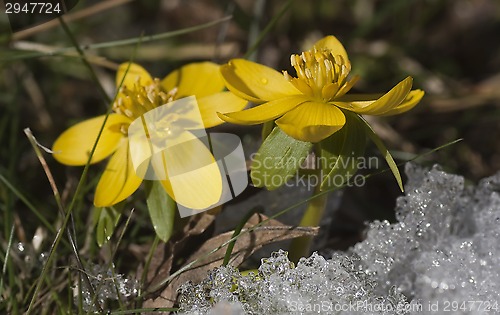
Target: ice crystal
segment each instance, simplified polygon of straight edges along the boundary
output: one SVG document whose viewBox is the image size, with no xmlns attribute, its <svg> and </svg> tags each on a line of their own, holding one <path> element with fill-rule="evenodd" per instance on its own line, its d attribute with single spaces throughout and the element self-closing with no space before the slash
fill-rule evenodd
<svg viewBox="0 0 500 315">
<path fill-rule="evenodd" d="M 75 305 L 80 305 L 80 302 L 85 311 L 90 313 L 98 311 L 97 304 L 103 309 L 107 308 L 106 306 L 109 301 L 123 301 L 135 297 L 138 292 L 138 282 L 135 280 L 125 278 L 122 274 L 115 274 L 109 267 L 95 264 L 91 266 L 86 272 L 94 291 L 95 295 L 92 294 L 82 277 L 81 282 L 81 290 L 77 284 L 73 292 Z"/>
<path fill-rule="evenodd" d="M 285 251 L 279 251 L 262 261 L 257 274 L 242 275 L 233 267 L 222 267 L 212 270 L 207 278 L 199 284 L 187 283 L 180 288 L 180 310 L 193 314 L 368 314 L 500 314 L 500 208 L 500 174 L 484 179 L 475 187 L 464 187 L 464 177 L 445 173 L 437 166 L 427 171 L 409 163 L 405 168 L 409 179 L 406 185 L 406 195 L 397 199 L 396 216 L 399 222 L 392 224 L 386 221 L 376 221 L 369 224 L 364 241 L 357 244 L 348 252 L 335 252 L 329 260 L 315 253 L 308 258 L 302 258 L 295 267 L 288 259 Z"/>
</svg>

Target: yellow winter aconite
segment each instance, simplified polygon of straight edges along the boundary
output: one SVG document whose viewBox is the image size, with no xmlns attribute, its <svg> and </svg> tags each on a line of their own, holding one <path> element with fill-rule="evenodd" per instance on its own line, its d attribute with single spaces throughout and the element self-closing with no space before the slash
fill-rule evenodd
<svg viewBox="0 0 500 315">
<path fill-rule="evenodd" d="M 342 109 L 360 114 L 385 116 L 399 114 L 411 109 L 420 101 L 424 94 L 422 90 L 411 90 L 412 78 L 408 77 L 399 83 L 384 95 L 346 94 L 358 80 L 358 76 L 348 79 L 351 67 L 347 54 L 342 44 L 333 36 L 328 36 L 315 43 L 311 50 L 291 56 L 291 64 L 295 69 L 297 78 L 292 76 L 285 71 L 280 73 L 266 66 L 241 59 L 235 59 L 220 68 L 228 89 L 236 95 L 259 105 L 247 110 L 226 113 L 219 111 L 219 117 L 228 122 L 245 125 L 258 124 L 273 120 L 288 135 L 298 140 L 316 143 L 330 136 L 342 128 L 346 122 Z"/>
<path fill-rule="evenodd" d="M 143 180 L 137 176 L 133 167 L 129 150 L 128 128 L 133 121 L 149 111 L 178 99 L 192 95 L 196 96 L 204 127 L 208 128 L 224 123 L 217 116 L 216 111 L 236 111 L 244 109 L 247 102 L 228 92 L 223 92 L 224 83 L 220 73 L 220 66 L 210 62 L 202 62 L 187 65 L 171 73 L 162 80 L 152 77 L 145 69 L 138 65 L 125 63 L 120 66 L 116 76 L 117 87 L 123 82 L 113 105 L 113 112 L 108 117 L 90 163 L 96 163 L 111 156 L 106 168 L 100 179 L 95 192 L 94 203 L 96 207 L 105 207 L 113 205 L 125 199 L 136 191 Z M 85 165 L 106 117 L 103 115 L 74 125 L 60 135 L 53 145 L 54 158 L 61 163 L 68 165 Z M 214 167 L 206 167 L 196 173 L 196 180 L 188 180 L 182 183 L 181 190 L 178 185 L 174 196 L 171 182 L 167 179 L 161 181 L 165 191 L 178 203 L 190 209 L 204 209 L 218 202 L 222 191 L 222 183 L 218 168 Z M 184 146 L 186 152 L 178 150 L 171 157 L 168 162 L 177 164 L 170 168 L 182 170 L 188 159 L 195 159 L 200 150 L 209 150 L 201 145 Z M 191 141 L 194 137 L 190 132 L 179 132 L 176 136 Z M 174 123 L 179 117 L 175 113 L 167 117 L 173 121 L 167 121 L 163 124 L 167 130 L 170 122 Z M 204 191 L 200 193 L 193 194 L 193 191 Z"/>
</svg>

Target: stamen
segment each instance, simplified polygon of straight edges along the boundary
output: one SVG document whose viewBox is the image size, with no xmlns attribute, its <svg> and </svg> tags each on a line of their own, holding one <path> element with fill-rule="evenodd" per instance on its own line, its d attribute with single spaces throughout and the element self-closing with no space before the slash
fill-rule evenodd
<svg viewBox="0 0 500 315">
<path fill-rule="evenodd" d="M 176 96 L 178 91 L 178 87 L 174 87 L 174 88 L 170 90 L 166 96 L 166 102 L 170 102 L 173 101 Z"/>
<path fill-rule="evenodd" d="M 132 118 L 133 116 L 133 112 L 131 110 L 127 109 L 125 109 L 125 112 L 124 112 L 127 117 Z"/>
<path fill-rule="evenodd" d="M 314 79 L 313 75 L 312 74 L 311 69 L 307 68 L 305 70 L 305 76 L 309 79 Z"/>
<path fill-rule="evenodd" d="M 174 100 L 177 93 L 177 87 L 166 93 L 161 89 L 161 81 L 157 78 L 154 79 L 152 84 L 145 86 L 140 86 L 140 78 L 137 78 L 132 87 L 121 87 L 119 91 L 119 96 L 113 105 L 113 109 L 116 113 L 124 115 L 132 119 L 134 119 L 151 110 Z"/>
<path fill-rule="evenodd" d="M 344 93 L 352 87 L 352 82 L 346 83 L 346 80 L 351 68 L 349 61 L 340 55 L 333 55 L 331 51 L 323 50 L 319 50 L 314 46 L 313 49 L 303 52 L 299 55 L 295 54 L 290 56 L 290 62 L 293 68 L 296 70 L 297 78 L 290 76 L 287 71 L 283 72 L 284 77 L 305 94 L 325 101 L 329 101 L 336 97 L 340 92 Z"/>
<path fill-rule="evenodd" d="M 125 135 L 129 134 L 128 133 L 128 126 L 130 125 L 121 124 L 120 127 L 120 132 Z"/>
<path fill-rule="evenodd" d="M 282 73 L 286 80 L 290 81 L 291 80 L 291 76 L 289 75 L 287 71 L 282 71 Z"/>
</svg>

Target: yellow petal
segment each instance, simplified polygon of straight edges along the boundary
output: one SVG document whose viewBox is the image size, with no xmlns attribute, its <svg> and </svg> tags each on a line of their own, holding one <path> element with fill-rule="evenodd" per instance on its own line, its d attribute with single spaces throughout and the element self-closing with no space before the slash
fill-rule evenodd
<svg viewBox="0 0 500 315">
<path fill-rule="evenodd" d="M 355 100 L 351 101 L 352 98 L 348 95 L 343 96 L 332 102 L 335 105 L 359 114 L 376 115 L 381 115 L 394 109 L 400 105 L 406 98 L 412 86 L 412 77 L 407 77 L 388 92 L 376 100 Z"/>
<path fill-rule="evenodd" d="M 355 76 L 344 84 L 337 92 L 335 97 L 341 97 L 341 96 L 346 94 L 356 83 L 360 78 L 358 75 L 355 75 Z"/>
<path fill-rule="evenodd" d="M 316 143 L 326 138 L 342 128 L 344 125 L 346 120 L 344 115 L 340 109 L 330 104 L 319 102 L 308 101 L 282 116 L 282 117 L 275 122 L 282 130 L 290 136 L 298 140 Z"/>
<path fill-rule="evenodd" d="M 411 91 L 410 91 L 405 100 L 399 105 L 397 107 L 382 114 L 384 116 L 394 115 L 398 114 L 403 113 L 410 110 L 418 104 L 424 95 L 424 91 L 420 90 L 413 90 Z"/>
<path fill-rule="evenodd" d="M 221 72 L 226 84 L 227 88 L 236 95 L 247 100 L 257 103 L 261 103 L 281 98 L 292 95 L 297 95 L 302 94 L 282 74 L 273 69 L 266 66 L 242 59 L 233 59 L 228 64 L 221 66 Z"/>
<path fill-rule="evenodd" d="M 162 161 L 158 163 L 158 155 L 156 155 L 153 166 L 157 172 L 168 174 L 168 179 L 160 181 L 168 194 L 179 204 L 190 209 L 201 210 L 214 206 L 221 198 L 223 185 L 221 173 L 217 164 L 212 154 L 205 144 L 189 132 L 184 132 L 180 137 L 185 140 L 174 146 L 168 148 L 160 153 L 160 157 Z M 166 170 L 161 170 L 157 169 L 162 165 L 166 166 Z"/>
<path fill-rule="evenodd" d="M 220 118 L 225 121 L 237 124 L 250 125 L 263 123 L 278 118 L 308 100 L 308 98 L 304 96 L 290 96 L 265 103 L 246 110 L 224 114 L 218 113 Z"/>
<path fill-rule="evenodd" d="M 199 110 L 201 114 L 205 128 L 210 128 L 219 125 L 225 122 L 217 116 L 217 112 L 228 112 L 239 111 L 243 110 L 246 106 L 248 102 L 247 101 L 236 96 L 230 92 L 221 92 L 203 97 L 197 99 Z"/>
<path fill-rule="evenodd" d="M 355 101 L 359 102 L 366 101 L 374 102 L 375 101 L 384 95 L 384 93 L 375 93 L 369 94 L 363 93 L 365 94 L 354 93 L 351 93 L 341 96 L 336 99 L 337 100 L 341 102 L 351 102 Z"/>
<path fill-rule="evenodd" d="M 101 177 L 97 186 L 94 198 L 94 205 L 97 207 L 107 207 L 115 204 L 125 199 L 134 193 L 140 185 L 142 181 L 135 173 L 129 153 L 129 147 L 128 140 L 124 139 L 115 153 L 114 153 Z"/>
<path fill-rule="evenodd" d="M 346 51 L 344 47 L 341 43 L 335 36 L 329 35 L 316 42 L 314 45 L 317 49 L 324 49 L 329 50 L 331 51 L 333 55 L 341 55 L 344 59 L 345 61 L 349 61 L 348 56 Z"/>
<path fill-rule="evenodd" d="M 150 74 L 141 66 L 137 64 L 133 63 L 129 63 L 127 62 L 120 65 L 116 75 L 116 86 L 119 87 L 123 79 L 122 87 L 123 86 L 128 88 L 132 88 L 138 79 L 140 85 L 143 86 L 151 84 L 153 80 Z M 123 81 L 124 76 L 125 78 Z"/>
<path fill-rule="evenodd" d="M 54 158 L 61 163 L 74 166 L 86 164 L 99 132 L 104 122 L 105 116 L 101 116 L 78 123 L 62 133 L 56 140 L 52 148 Z M 92 164 L 100 161 L 107 157 L 117 149 L 119 142 L 125 135 L 119 131 L 121 126 L 130 124 L 130 119 L 122 115 L 114 114 L 110 114 L 106 123 L 91 161 Z"/>
<path fill-rule="evenodd" d="M 169 91 L 177 87 L 177 98 L 180 98 L 192 95 L 199 97 L 202 97 L 222 91 L 224 87 L 224 82 L 220 73 L 220 66 L 211 62 L 201 62 L 188 64 L 172 72 L 161 81 L 161 85 L 165 91 Z"/>
</svg>

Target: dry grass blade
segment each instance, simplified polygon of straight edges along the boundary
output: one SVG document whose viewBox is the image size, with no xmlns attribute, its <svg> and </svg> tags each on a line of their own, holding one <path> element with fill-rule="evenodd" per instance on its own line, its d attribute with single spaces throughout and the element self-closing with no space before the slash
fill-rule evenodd
<svg viewBox="0 0 500 315">
<path fill-rule="evenodd" d="M 149 268 L 147 271 L 146 283 L 148 287 L 154 280 L 156 278 L 170 275 L 174 259 L 179 259 L 182 253 L 193 246 L 186 246 L 192 239 L 200 237 L 203 234 L 208 231 L 215 219 L 215 215 L 205 214 L 190 217 L 188 222 L 184 227 L 182 231 L 177 233 L 171 237 L 170 241 L 163 246 L 159 246 L 154 254 Z M 140 269 L 138 274 L 143 273 Z"/>
<path fill-rule="evenodd" d="M 56 54 L 62 47 L 58 47 L 34 42 L 24 41 L 18 41 L 11 44 L 11 47 L 14 49 L 26 51 L 37 52 L 48 55 Z M 105 57 L 90 53 L 86 52 L 86 57 L 89 63 L 116 71 L 120 65 L 109 60 Z M 68 52 L 61 54 L 61 56 L 77 58 L 81 58 L 76 51 L 69 51 Z M 126 57 L 129 58 L 129 56 Z"/>
<path fill-rule="evenodd" d="M 67 14 L 64 18 L 66 22 L 76 21 L 95 14 L 115 7 L 132 1 L 133 0 L 111 0 L 107 1 L 103 1 L 85 9 L 72 13 Z M 19 40 L 33 35 L 53 28 L 59 26 L 59 21 L 55 19 L 38 26 L 14 33 L 12 37 L 13 41 Z"/>
<path fill-rule="evenodd" d="M 40 150 L 40 148 L 46 151 L 51 151 L 40 145 L 29 128 L 25 128 L 24 132 L 31 144 L 43 168 L 53 192 L 61 217 L 66 217 L 65 222 L 67 223 L 70 217 L 72 216 L 71 211 L 66 212 L 62 203 L 59 191 L 47 163 Z M 63 228 L 65 228 L 74 256 L 80 269 L 85 270 L 78 251 L 77 245 L 71 232 L 73 230 L 64 224 Z M 53 252 L 52 249 L 42 271 L 42 274 L 39 279 L 27 312 L 28 314 L 35 304 L 33 304 L 37 296 L 37 292 L 39 291 L 44 275 L 46 269 L 49 264 Z M 85 274 L 84 279 L 92 295 L 94 295 L 94 290 L 87 276 Z M 55 246 L 57 238 L 52 245 Z M 96 305 L 100 310 L 100 305 Z"/>
</svg>

